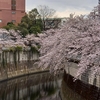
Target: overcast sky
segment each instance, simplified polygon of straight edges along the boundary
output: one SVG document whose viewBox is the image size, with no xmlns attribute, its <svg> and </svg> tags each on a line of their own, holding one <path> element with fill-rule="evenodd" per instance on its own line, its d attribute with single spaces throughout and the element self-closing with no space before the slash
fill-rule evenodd
<svg viewBox="0 0 100 100">
<path fill-rule="evenodd" d="M 26 11 L 28 11 L 34 8 L 37 8 L 38 5 L 46 5 L 50 7 L 51 8 L 55 9 L 57 13 L 55 14 L 59 17 L 66 17 L 70 15 L 68 14 L 75 13 L 76 15 L 79 14 L 77 15 L 84 14 L 88 14 L 96 5 L 97 7 L 98 1 L 99 0 L 26 0 Z"/>
</svg>

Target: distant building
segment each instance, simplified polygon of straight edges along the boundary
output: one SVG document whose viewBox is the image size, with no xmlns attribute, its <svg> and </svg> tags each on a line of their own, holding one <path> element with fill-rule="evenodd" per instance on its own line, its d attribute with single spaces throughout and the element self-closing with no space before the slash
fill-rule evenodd
<svg viewBox="0 0 100 100">
<path fill-rule="evenodd" d="M 45 27 L 46 31 L 48 29 L 54 28 L 57 28 L 62 25 L 67 21 L 67 18 L 52 18 L 50 19 L 46 19 L 45 22 Z"/>
<path fill-rule="evenodd" d="M 8 22 L 13 22 L 14 24 L 18 24 L 21 20 L 21 19 L 25 14 L 25 0 L 0 0 L 0 27 L 7 25 Z"/>
</svg>

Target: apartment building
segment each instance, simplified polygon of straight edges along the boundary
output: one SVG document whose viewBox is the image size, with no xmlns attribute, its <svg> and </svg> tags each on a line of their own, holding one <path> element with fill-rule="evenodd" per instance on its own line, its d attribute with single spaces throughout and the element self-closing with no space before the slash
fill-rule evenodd
<svg viewBox="0 0 100 100">
<path fill-rule="evenodd" d="M 7 25 L 8 22 L 12 22 L 17 25 L 19 22 L 20 24 L 21 19 L 25 14 L 25 0 L 0 0 L 0 27 L 2 27 L 6 25 Z"/>
</svg>

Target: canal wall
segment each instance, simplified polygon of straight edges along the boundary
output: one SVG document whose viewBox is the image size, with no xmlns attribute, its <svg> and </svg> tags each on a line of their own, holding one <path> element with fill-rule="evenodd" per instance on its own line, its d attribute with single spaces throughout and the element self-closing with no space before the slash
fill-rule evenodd
<svg viewBox="0 0 100 100">
<path fill-rule="evenodd" d="M 61 95 L 63 99 L 61 100 L 66 100 L 70 98 L 72 100 L 100 100 L 100 88 L 96 87 L 95 85 L 87 84 L 82 81 L 78 79 L 79 80 L 73 81 L 74 76 L 73 78 L 73 76 L 68 74 L 65 72 L 64 73 L 62 85 L 61 91 L 62 89 L 61 94 Z"/>
<path fill-rule="evenodd" d="M 75 81 L 74 80 L 75 77 L 77 73 L 77 71 L 79 67 L 78 68 L 77 63 L 71 62 L 66 62 L 65 67 L 65 69 L 63 79 L 61 88 L 61 92 L 62 100 L 72 99 L 73 100 L 100 100 L 100 76 L 98 75 L 92 75 L 91 77 L 90 70 L 88 70 L 79 77 L 80 78 Z"/>
<path fill-rule="evenodd" d="M 6 80 L 20 76 L 39 72 L 43 69 L 38 68 L 37 64 L 33 64 L 38 60 L 39 54 L 38 52 L 28 51 L 2 51 L 4 52 L 0 52 L 0 81 Z M 44 71 L 48 71 L 46 70 L 48 69 L 44 70 Z"/>
<path fill-rule="evenodd" d="M 81 95 L 78 94 L 76 91 L 74 91 L 75 90 L 75 88 L 77 88 L 77 87 L 74 88 L 70 88 L 70 86 L 68 86 L 68 82 L 66 83 L 66 81 L 65 80 L 66 80 L 66 77 L 65 80 L 64 79 L 62 80 L 61 89 L 60 88 L 61 98 L 62 98 L 62 100 L 85 100 L 81 97 Z M 92 98 L 91 100 L 93 100 Z M 72 84 L 72 85 L 75 83 Z M 74 86 L 76 86 L 74 85 Z M 85 99 L 86 100 L 86 99 Z"/>
<path fill-rule="evenodd" d="M 93 85 L 99 88 L 100 88 L 100 75 L 91 75 L 90 70 L 88 70 L 80 76 L 79 79 L 80 80 L 84 83 L 87 84 Z M 74 77 L 75 77 L 79 68 L 79 66 L 77 66 L 77 63 L 71 62 L 66 62 L 65 67 L 65 69 L 66 73 Z M 73 79 L 74 79 L 74 78 L 73 77 Z"/>
</svg>

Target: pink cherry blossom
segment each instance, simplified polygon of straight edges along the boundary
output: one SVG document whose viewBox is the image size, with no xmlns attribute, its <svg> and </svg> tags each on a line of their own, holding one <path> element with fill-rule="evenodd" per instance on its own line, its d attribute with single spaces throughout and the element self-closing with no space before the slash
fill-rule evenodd
<svg viewBox="0 0 100 100">
<path fill-rule="evenodd" d="M 65 63 L 71 60 L 79 60 L 78 66 L 80 67 L 77 72 L 76 78 L 77 76 L 77 78 L 81 75 L 88 70 L 90 71 L 91 75 L 93 75 L 100 74 L 100 5 L 98 5 L 98 6 L 94 8 L 92 12 L 89 15 L 85 16 L 81 16 L 83 15 L 77 16 L 71 15 L 63 26 L 58 29 L 51 29 L 47 31 L 43 32 L 43 34 L 39 36 L 41 40 L 40 45 L 41 43 L 40 53 L 41 55 L 39 59 L 40 59 L 39 66 L 42 66 L 40 67 L 45 68 L 50 67 L 51 71 L 56 71 L 63 68 Z"/>
</svg>

